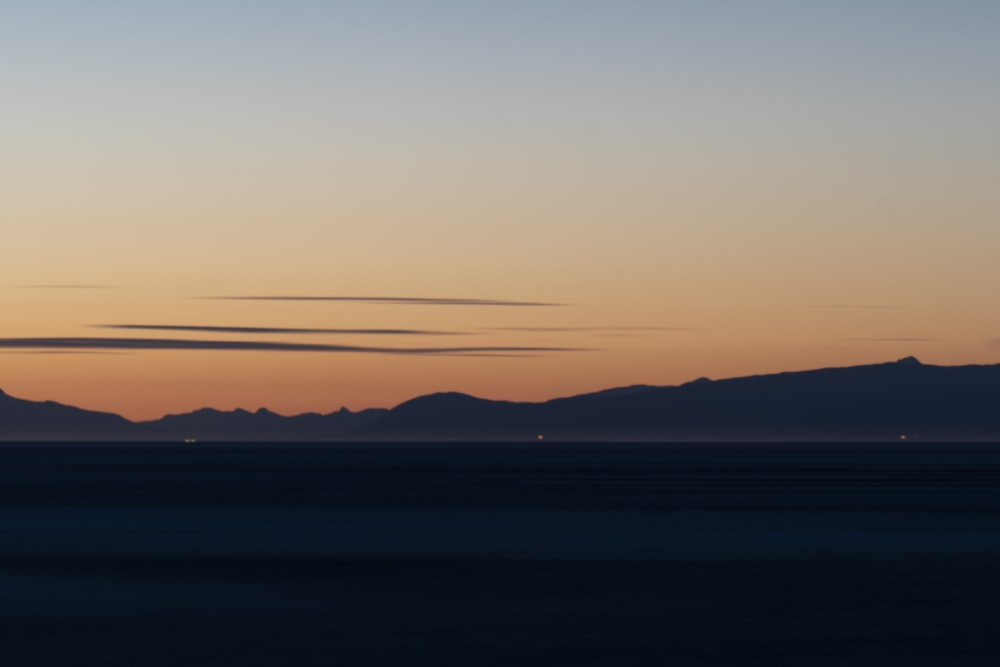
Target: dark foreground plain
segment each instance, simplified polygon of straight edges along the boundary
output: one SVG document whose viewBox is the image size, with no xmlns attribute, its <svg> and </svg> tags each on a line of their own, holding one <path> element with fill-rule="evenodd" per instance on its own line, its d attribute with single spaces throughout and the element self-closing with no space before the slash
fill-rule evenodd
<svg viewBox="0 0 1000 667">
<path fill-rule="evenodd" d="M 1000 446 L 932 444 L 754 445 L 538 445 L 0 445 L 0 651 L 4 665 L 456 665 L 908 665 L 998 665 L 1000 652 Z"/>
</svg>

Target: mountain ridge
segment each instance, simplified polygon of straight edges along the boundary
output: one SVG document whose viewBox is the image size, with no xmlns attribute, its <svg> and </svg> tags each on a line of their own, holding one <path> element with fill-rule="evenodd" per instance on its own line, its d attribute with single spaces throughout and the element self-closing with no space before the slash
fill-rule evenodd
<svg viewBox="0 0 1000 667">
<path fill-rule="evenodd" d="M 240 408 L 230 411 L 205 408 L 135 423 L 112 413 L 90 411 L 49 401 L 37 402 L 14 398 L 0 389 L 0 440 L 273 441 L 389 441 L 528 440 L 766 440 L 913 439 L 1000 440 L 1000 365 L 939 366 L 923 364 L 913 356 L 889 362 L 714 379 L 702 378 L 679 385 L 630 385 L 538 402 L 494 401 L 459 392 L 441 392 L 418 396 L 389 409 L 374 408 L 353 412 L 344 408 L 326 414 L 311 412 L 286 417 L 262 407 L 253 412 Z"/>
</svg>

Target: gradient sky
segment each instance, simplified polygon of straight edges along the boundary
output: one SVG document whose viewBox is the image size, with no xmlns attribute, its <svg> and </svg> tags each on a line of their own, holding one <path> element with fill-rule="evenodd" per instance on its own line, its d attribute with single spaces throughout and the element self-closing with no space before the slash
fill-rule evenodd
<svg viewBox="0 0 1000 667">
<path fill-rule="evenodd" d="M 640 0 L 15 0 L 0 2 L 0 386 L 10 394 L 149 418 L 206 406 L 298 412 L 385 406 L 431 391 L 456 390 L 491 398 L 537 400 L 632 383 L 673 384 L 693 379 L 884 361 L 914 354 L 928 364 L 1000 362 L 1000 3 L 990 0 L 694 0 L 687 2 Z M 218 297 L 338 297 L 256 299 Z"/>
</svg>

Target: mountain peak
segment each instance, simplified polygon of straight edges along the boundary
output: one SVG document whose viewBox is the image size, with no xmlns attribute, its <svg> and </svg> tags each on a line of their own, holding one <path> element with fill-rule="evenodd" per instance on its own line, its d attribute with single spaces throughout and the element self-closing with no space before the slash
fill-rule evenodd
<svg viewBox="0 0 1000 667">
<path fill-rule="evenodd" d="M 896 361 L 895 364 L 903 366 L 922 366 L 923 364 L 916 357 L 912 356 L 907 356 Z"/>
</svg>

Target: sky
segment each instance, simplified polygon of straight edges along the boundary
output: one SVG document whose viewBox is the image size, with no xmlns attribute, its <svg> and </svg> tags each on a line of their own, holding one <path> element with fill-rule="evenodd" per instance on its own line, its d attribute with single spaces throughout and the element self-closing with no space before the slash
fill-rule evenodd
<svg viewBox="0 0 1000 667">
<path fill-rule="evenodd" d="M 927 364 L 1000 363 L 1000 39 L 1000 4 L 991 0 L 503 0 L 0 0 L 0 370 L 0 389 L 23 398 L 56 401 L 143 419 L 210 406 L 222 409 L 267 407 L 284 414 L 391 406 L 422 393 L 460 391 L 498 400 L 540 400 L 629 384 L 658 384 L 918 357 Z"/>
</svg>

